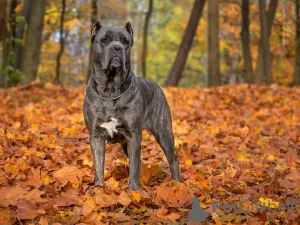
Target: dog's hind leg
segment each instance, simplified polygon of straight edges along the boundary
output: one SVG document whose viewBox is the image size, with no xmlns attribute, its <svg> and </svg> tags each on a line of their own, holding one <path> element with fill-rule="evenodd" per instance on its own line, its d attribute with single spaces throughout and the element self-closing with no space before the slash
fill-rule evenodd
<svg viewBox="0 0 300 225">
<path fill-rule="evenodd" d="M 174 139 L 172 130 L 171 125 L 168 125 L 163 128 L 160 129 L 159 132 L 155 132 L 154 135 L 156 140 L 159 144 L 160 146 L 163 150 L 165 154 L 169 164 L 172 177 L 175 180 L 180 181 L 179 166 L 179 164 L 174 152 Z"/>
</svg>

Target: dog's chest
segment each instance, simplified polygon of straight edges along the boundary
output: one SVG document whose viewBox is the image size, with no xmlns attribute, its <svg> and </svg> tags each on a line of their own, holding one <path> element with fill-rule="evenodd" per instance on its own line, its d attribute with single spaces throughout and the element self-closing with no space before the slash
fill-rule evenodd
<svg viewBox="0 0 300 225">
<path fill-rule="evenodd" d="M 117 126 L 120 125 L 120 121 L 119 121 L 115 118 L 112 117 L 108 122 L 101 123 L 100 126 L 100 127 L 104 128 L 110 137 L 113 138 L 114 134 L 117 133 L 118 133 Z"/>
<path fill-rule="evenodd" d="M 97 124 L 101 135 L 105 139 L 112 143 L 118 142 L 122 142 L 123 140 L 128 138 L 131 136 L 131 132 L 129 131 L 128 124 L 124 118 L 125 111 L 121 109 L 123 108 L 118 107 L 114 108 L 110 107 L 103 107 L 99 116 L 99 119 Z"/>
</svg>

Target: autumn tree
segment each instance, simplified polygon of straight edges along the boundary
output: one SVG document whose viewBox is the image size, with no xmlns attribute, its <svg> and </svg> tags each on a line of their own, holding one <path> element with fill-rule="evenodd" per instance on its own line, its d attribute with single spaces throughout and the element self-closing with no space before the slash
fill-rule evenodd
<svg viewBox="0 0 300 225">
<path fill-rule="evenodd" d="M 278 0 L 271 0 L 269 4 L 268 11 L 266 8 L 266 1 L 264 0 L 259 0 L 259 4 L 260 26 L 260 33 L 259 52 L 257 60 L 256 77 L 256 82 L 259 82 L 264 81 L 268 84 L 272 84 L 272 79 L 271 62 L 269 44 L 269 39 L 272 29 L 272 27 L 278 3 Z"/>
<path fill-rule="evenodd" d="M 220 69 L 220 67 L 219 62 L 220 64 L 219 55 L 219 1 L 217 0 L 209 0 L 208 3 L 208 41 L 207 39 L 208 45 L 208 86 L 217 86 L 221 84 Z"/>
<path fill-rule="evenodd" d="M 294 80 L 294 85 L 300 85 L 300 0 L 295 0 L 296 19 L 296 56 L 295 63 Z"/>
<path fill-rule="evenodd" d="M 28 26 L 26 36 L 26 38 L 22 54 L 22 62 L 21 67 L 23 75 L 22 83 L 26 83 L 35 80 L 37 73 L 39 62 L 41 43 L 42 45 L 42 34 L 44 21 L 45 9 L 45 4 L 46 0 L 32 0 L 31 11 L 28 22 Z"/>
<path fill-rule="evenodd" d="M 65 16 L 66 4 L 66 0 L 62 0 L 61 14 L 60 19 L 60 32 L 59 30 L 60 38 L 60 47 L 59 51 L 57 55 L 56 62 L 56 72 L 55 83 L 60 83 L 60 74 L 61 58 L 63 54 L 65 46 L 65 42 L 64 25 Z"/>
<path fill-rule="evenodd" d="M 153 9 L 153 0 L 149 0 L 149 2 L 148 11 L 146 12 L 145 21 L 144 29 L 143 34 L 143 49 L 142 62 L 142 66 L 143 76 L 146 77 L 147 77 L 147 59 L 148 41 L 148 29 L 151 17 L 151 16 Z"/>
<path fill-rule="evenodd" d="M 249 16 L 249 0 L 242 0 L 241 10 L 242 16 L 242 27 L 241 34 L 242 48 L 244 65 L 245 77 L 246 82 L 249 83 L 253 83 L 254 81 L 251 52 L 250 45 L 250 38 L 249 27 L 250 23 Z"/>
<path fill-rule="evenodd" d="M 193 39 L 195 35 L 198 24 L 202 14 L 203 9 L 205 2 L 205 0 L 195 0 L 190 18 L 185 32 L 182 40 L 175 60 L 171 69 L 168 77 L 165 83 L 166 86 L 177 86 L 180 80 L 187 58 L 190 49 L 193 42 Z"/>
</svg>

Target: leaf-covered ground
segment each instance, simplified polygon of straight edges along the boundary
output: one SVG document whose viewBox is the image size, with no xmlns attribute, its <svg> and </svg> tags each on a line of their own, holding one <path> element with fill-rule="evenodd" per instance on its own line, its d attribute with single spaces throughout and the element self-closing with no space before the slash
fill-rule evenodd
<svg viewBox="0 0 300 225">
<path fill-rule="evenodd" d="M 9 89 L 7 95 L 0 89 L 1 106 L 0 111 L 0 224 L 141 224 L 177 224 L 185 221 L 192 205 L 192 198 L 198 196 L 201 205 L 210 215 L 203 224 L 299 224 L 300 216 L 300 88 L 294 88 L 239 85 L 207 89 L 183 89 L 169 88 L 164 90 L 169 102 L 172 112 L 176 149 L 180 162 L 182 183 L 171 181 L 168 165 L 165 157 L 152 136 L 144 131 L 142 146 L 142 156 L 143 162 L 141 179 L 144 188 L 136 192 L 128 191 L 128 162 L 119 145 L 107 145 L 106 159 L 105 185 L 96 187 L 90 184 L 93 179 L 93 164 L 88 139 L 88 134 L 83 121 L 82 104 L 84 97 L 84 88 L 70 87 L 63 88 L 49 84 L 42 88 L 35 84 Z M 215 200 L 225 204 L 243 200 L 244 209 L 253 201 L 260 201 L 261 205 L 271 203 L 277 207 L 292 201 L 296 206 L 292 209 L 278 212 L 271 208 L 274 212 L 251 210 L 244 213 L 241 208 L 238 212 L 224 208 L 213 209 L 212 205 Z"/>
</svg>

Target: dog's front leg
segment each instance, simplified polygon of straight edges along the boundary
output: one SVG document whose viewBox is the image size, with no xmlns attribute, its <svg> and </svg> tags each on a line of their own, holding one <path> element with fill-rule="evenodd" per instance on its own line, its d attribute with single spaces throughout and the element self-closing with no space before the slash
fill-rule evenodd
<svg viewBox="0 0 300 225">
<path fill-rule="evenodd" d="M 140 185 L 140 175 L 141 157 L 140 159 L 141 153 L 141 132 L 140 134 L 132 135 L 132 137 L 127 143 L 127 149 L 129 160 L 129 189 L 131 190 L 135 190 L 139 189 Z"/>
<path fill-rule="evenodd" d="M 102 185 L 104 182 L 104 172 L 105 154 L 105 142 L 102 138 L 98 137 L 92 136 L 90 141 L 91 145 L 91 148 L 93 156 L 95 172 L 94 184 L 98 185 Z"/>
</svg>

